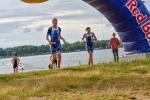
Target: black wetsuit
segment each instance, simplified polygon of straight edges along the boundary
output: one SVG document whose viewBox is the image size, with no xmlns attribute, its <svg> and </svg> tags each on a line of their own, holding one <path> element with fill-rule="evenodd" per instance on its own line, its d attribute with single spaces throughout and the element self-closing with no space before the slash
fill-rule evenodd
<svg viewBox="0 0 150 100">
<path fill-rule="evenodd" d="M 13 68 L 17 68 L 18 66 L 18 61 L 19 60 L 15 59 L 13 64 Z"/>
</svg>

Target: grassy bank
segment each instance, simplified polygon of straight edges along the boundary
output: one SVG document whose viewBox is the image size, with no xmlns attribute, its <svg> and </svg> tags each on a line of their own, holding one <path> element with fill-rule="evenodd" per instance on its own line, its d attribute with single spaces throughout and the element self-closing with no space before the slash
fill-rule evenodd
<svg viewBox="0 0 150 100">
<path fill-rule="evenodd" d="M 142 60 L 140 61 L 122 62 L 118 64 L 114 63 L 107 63 L 94 65 L 93 67 L 89 67 L 85 65 L 84 66 L 69 68 L 58 70 L 43 71 L 37 72 L 22 73 L 13 75 L 0 75 L 0 100 L 55 100 L 94 100 L 117 100 L 145 100 L 150 99 L 150 60 Z"/>
</svg>

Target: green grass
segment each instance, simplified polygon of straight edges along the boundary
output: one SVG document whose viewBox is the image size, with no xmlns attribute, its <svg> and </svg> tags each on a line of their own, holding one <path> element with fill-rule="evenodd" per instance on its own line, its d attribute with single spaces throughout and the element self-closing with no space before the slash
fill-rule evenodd
<svg viewBox="0 0 150 100">
<path fill-rule="evenodd" d="M 0 75 L 0 100 L 61 100 L 97 100 L 143 100 L 150 99 L 150 60 L 138 60 L 140 61 L 121 62 L 117 64 L 118 63 L 109 63 L 97 64 L 91 67 L 89 67 L 85 65 L 78 67 L 67 68 L 58 70 L 41 71 L 37 72 L 32 72 L 15 74 L 5 75 Z"/>
</svg>

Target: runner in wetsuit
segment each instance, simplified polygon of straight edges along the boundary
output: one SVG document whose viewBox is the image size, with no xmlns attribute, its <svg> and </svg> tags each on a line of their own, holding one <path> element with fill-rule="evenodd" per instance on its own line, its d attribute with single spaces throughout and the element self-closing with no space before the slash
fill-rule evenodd
<svg viewBox="0 0 150 100">
<path fill-rule="evenodd" d="M 88 51 L 89 55 L 89 60 L 88 64 L 91 65 L 92 64 L 93 66 L 93 51 L 94 49 L 93 40 L 97 41 L 97 39 L 96 35 L 92 32 L 91 33 L 91 28 L 89 27 L 86 28 L 86 33 L 84 34 L 82 39 L 86 45 L 86 50 Z M 85 38 L 86 41 L 84 41 Z"/>
<path fill-rule="evenodd" d="M 20 61 L 20 60 L 17 55 L 18 54 L 14 54 L 14 56 L 11 62 L 12 62 L 13 66 L 14 73 L 18 73 L 18 68 Z"/>
<path fill-rule="evenodd" d="M 61 45 L 60 40 L 64 40 L 62 41 L 66 42 L 64 38 L 62 37 L 61 33 L 61 29 L 62 28 L 58 27 L 58 21 L 55 17 L 52 21 L 52 25 L 48 30 L 46 37 L 47 40 L 51 46 L 51 51 L 53 60 L 52 61 L 52 66 L 57 58 L 58 64 L 58 68 L 60 68 L 61 60 Z"/>
</svg>

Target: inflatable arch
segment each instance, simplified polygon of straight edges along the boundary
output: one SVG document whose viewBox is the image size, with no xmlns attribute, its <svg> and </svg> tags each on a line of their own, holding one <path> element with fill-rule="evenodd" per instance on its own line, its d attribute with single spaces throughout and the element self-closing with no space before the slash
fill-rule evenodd
<svg viewBox="0 0 150 100">
<path fill-rule="evenodd" d="M 150 52 L 150 14 L 143 2 L 144 1 L 138 0 L 83 0 L 95 8 L 100 12 L 107 18 L 118 33 L 123 43 L 124 49 L 125 47 L 125 52 L 129 54 L 142 53 L 146 53 Z M 41 3 L 49 0 L 21 0 L 27 3 Z"/>
</svg>

